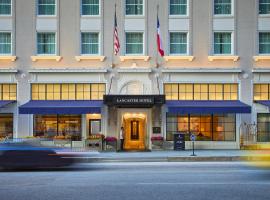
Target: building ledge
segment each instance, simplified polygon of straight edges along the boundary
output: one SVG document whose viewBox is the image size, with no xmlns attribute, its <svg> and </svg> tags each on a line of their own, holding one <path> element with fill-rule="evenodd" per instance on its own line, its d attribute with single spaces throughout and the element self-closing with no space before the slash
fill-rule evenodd
<svg viewBox="0 0 270 200">
<path fill-rule="evenodd" d="M 15 62 L 17 58 L 16 56 L 0 56 L 0 60 L 6 60 L 10 61 Z"/>
<path fill-rule="evenodd" d="M 177 69 L 173 69 L 166 68 L 161 70 L 163 71 L 161 72 L 166 73 L 241 73 L 242 71 L 241 69 L 237 68 L 230 68 L 232 69 L 224 68 L 193 68 L 191 69 L 187 68 Z"/>
<path fill-rule="evenodd" d="M 265 55 L 263 56 L 253 56 L 254 61 L 257 62 L 261 60 L 270 60 L 270 55 Z"/>
<path fill-rule="evenodd" d="M 31 60 L 34 62 L 38 61 L 39 60 L 54 60 L 58 62 L 63 58 L 60 56 L 55 56 L 45 55 L 41 55 L 39 56 L 31 56 Z"/>
<path fill-rule="evenodd" d="M 120 56 L 120 61 L 122 62 L 128 60 L 144 60 L 145 62 L 149 61 L 150 57 L 148 56 Z"/>
<path fill-rule="evenodd" d="M 16 73 L 19 71 L 16 69 L 5 69 L 1 68 L 3 69 L 0 68 L 0 73 Z"/>
<path fill-rule="evenodd" d="M 45 68 L 47 69 L 41 68 L 43 69 L 31 69 L 27 71 L 30 73 L 106 73 L 108 70 L 107 69 L 99 68 L 90 69 L 82 68 L 77 69 L 71 68 L 56 69 L 52 68 Z"/>
<path fill-rule="evenodd" d="M 213 56 L 208 56 L 208 60 L 211 62 L 215 60 L 231 60 L 235 62 L 239 60 L 240 57 L 239 56 L 227 55 L 228 56 L 224 55 L 215 55 Z"/>
<path fill-rule="evenodd" d="M 194 56 L 164 56 L 165 61 L 167 61 L 167 62 L 171 60 L 187 60 L 191 62 L 194 60 Z"/>
<path fill-rule="evenodd" d="M 270 68 L 255 68 L 251 71 L 254 73 L 270 73 Z"/>
<path fill-rule="evenodd" d="M 104 56 L 94 56 L 88 55 L 90 56 L 86 55 L 82 55 L 80 56 L 75 56 L 76 61 L 81 62 L 79 61 L 86 60 L 98 60 L 102 62 L 104 61 L 106 57 Z"/>
</svg>

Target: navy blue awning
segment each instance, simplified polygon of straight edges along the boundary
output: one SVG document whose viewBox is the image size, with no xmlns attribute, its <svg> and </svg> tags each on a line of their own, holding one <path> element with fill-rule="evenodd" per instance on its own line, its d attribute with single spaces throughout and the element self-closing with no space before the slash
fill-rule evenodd
<svg viewBox="0 0 270 200">
<path fill-rule="evenodd" d="M 103 101 L 90 101 L 85 100 L 81 101 L 69 100 L 62 100 L 56 101 L 58 100 L 40 101 L 36 101 L 32 100 L 27 103 L 19 107 L 19 113 L 22 114 L 78 114 L 97 113 L 101 113 L 101 108 L 103 105 Z"/>
<path fill-rule="evenodd" d="M 0 108 L 2 108 L 12 103 L 16 102 L 17 101 L 7 100 L 0 100 Z"/>
<path fill-rule="evenodd" d="M 170 113 L 187 114 L 195 114 L 206 113 L 210 114 L 223 113 L 251 113 L 251 106 L 245 104 L 240 101 L 236 100 L 237 101 L 199 101 L 186 100 L 182 101 L 167 101 L 166 104 L 168 108 L 168 112 Z"/>
<path fill-rule="evenodd" d="M 264 100 L 266 101 L 256 101 L 254 102 L 265 106 L 267 106 L 270 110 L 270 100 L 268 101 Z"/>
</svg>

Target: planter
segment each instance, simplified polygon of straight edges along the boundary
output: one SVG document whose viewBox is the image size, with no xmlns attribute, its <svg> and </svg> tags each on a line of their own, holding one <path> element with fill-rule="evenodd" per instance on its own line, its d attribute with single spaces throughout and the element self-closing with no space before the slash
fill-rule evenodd
<svg viewBox="0 0 270 200">
<path fill-rule="evenodd" d="M 85 142 L 85 147 L 91 150 L 93 150 L 102 151 L 103 149 L 103 139 L 99 138 L 101 139 L 86 139 Z"/>
<path fill-rule="evenodd" d="M 106 150 L 109 151 L 117 151 L 117 141 L 106 141 Z"/>
<path fill-rule="evenodd" d="M 155 149 L 161 149 L 159 150 L 163 149 L 163 140 L 153 140 L 152 143 L 152 147 L 153 151 Z"/>
<path fill-rule="evenodd" d="M 72 145 L 72 141 L 69 139 L 54 139 L 53 141 L 56 147 L 57 146 L 66 147 L 70 147 L 71 149 Z"/>
</svg>

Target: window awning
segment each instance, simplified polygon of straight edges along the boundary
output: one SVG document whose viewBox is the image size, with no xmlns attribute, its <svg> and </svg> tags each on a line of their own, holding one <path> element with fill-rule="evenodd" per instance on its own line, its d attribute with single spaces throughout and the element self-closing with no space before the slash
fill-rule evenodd
<svg viewBox="0 0 270 200">
<path fill-rule="evenodd" d="M 270 110 L 270 99 L 269 101 L 265 100 L 266 101 L 256 101 L 254 102 L 265 106 L 267 106 Z"/>
<path fill-rule="evenodd" d="M 0 108 L 2 108 L 12 103 L 16 102 L 17 101 L 9 100 L 0 100 Z"/>
<path fill-rule="evenodd" d="M 101 108 L 103 105 L 103 101 L 84 101 L 66 100 L 62 100 L 36 101 L 32 100 L 27 103 L 19 107 L 19 113 L 22 114 L 78 114 L 97 113 L 101 113 Z"/>
<path fill-rule="evenodd" d="M 166 104 L 168 108 L 168 112 L 170 113 L 185 114 L 193 114 L 207 113 L 211 114 L 224 113 L 251 113 L 251 106 L 245 104 L 240 101 L 236 100 L 237 101 L 200 101 L 185 100 L 181 101 L 167 101 Z"/>
</svg>

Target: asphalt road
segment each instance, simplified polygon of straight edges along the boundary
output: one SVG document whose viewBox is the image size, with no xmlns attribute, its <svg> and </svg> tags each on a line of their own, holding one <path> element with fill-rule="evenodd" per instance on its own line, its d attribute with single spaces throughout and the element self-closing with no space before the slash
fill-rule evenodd
<svg viewBox="0 0 270 200">
<path fill-rule="evenodd" d="M 166 200 L 188 200 L 192 199 L 197 200 L 211 199 L 216 200 L 265 200 L 270 199 L 270 171 L 253 168 L 241 163 L 232 162 L 208 163 L 165 163 L 112 163 L 90 164 L 81 164 L 71 169 L 32 171 L 0 172 L 0 200 L 101 200 Z"/>
</svg>

